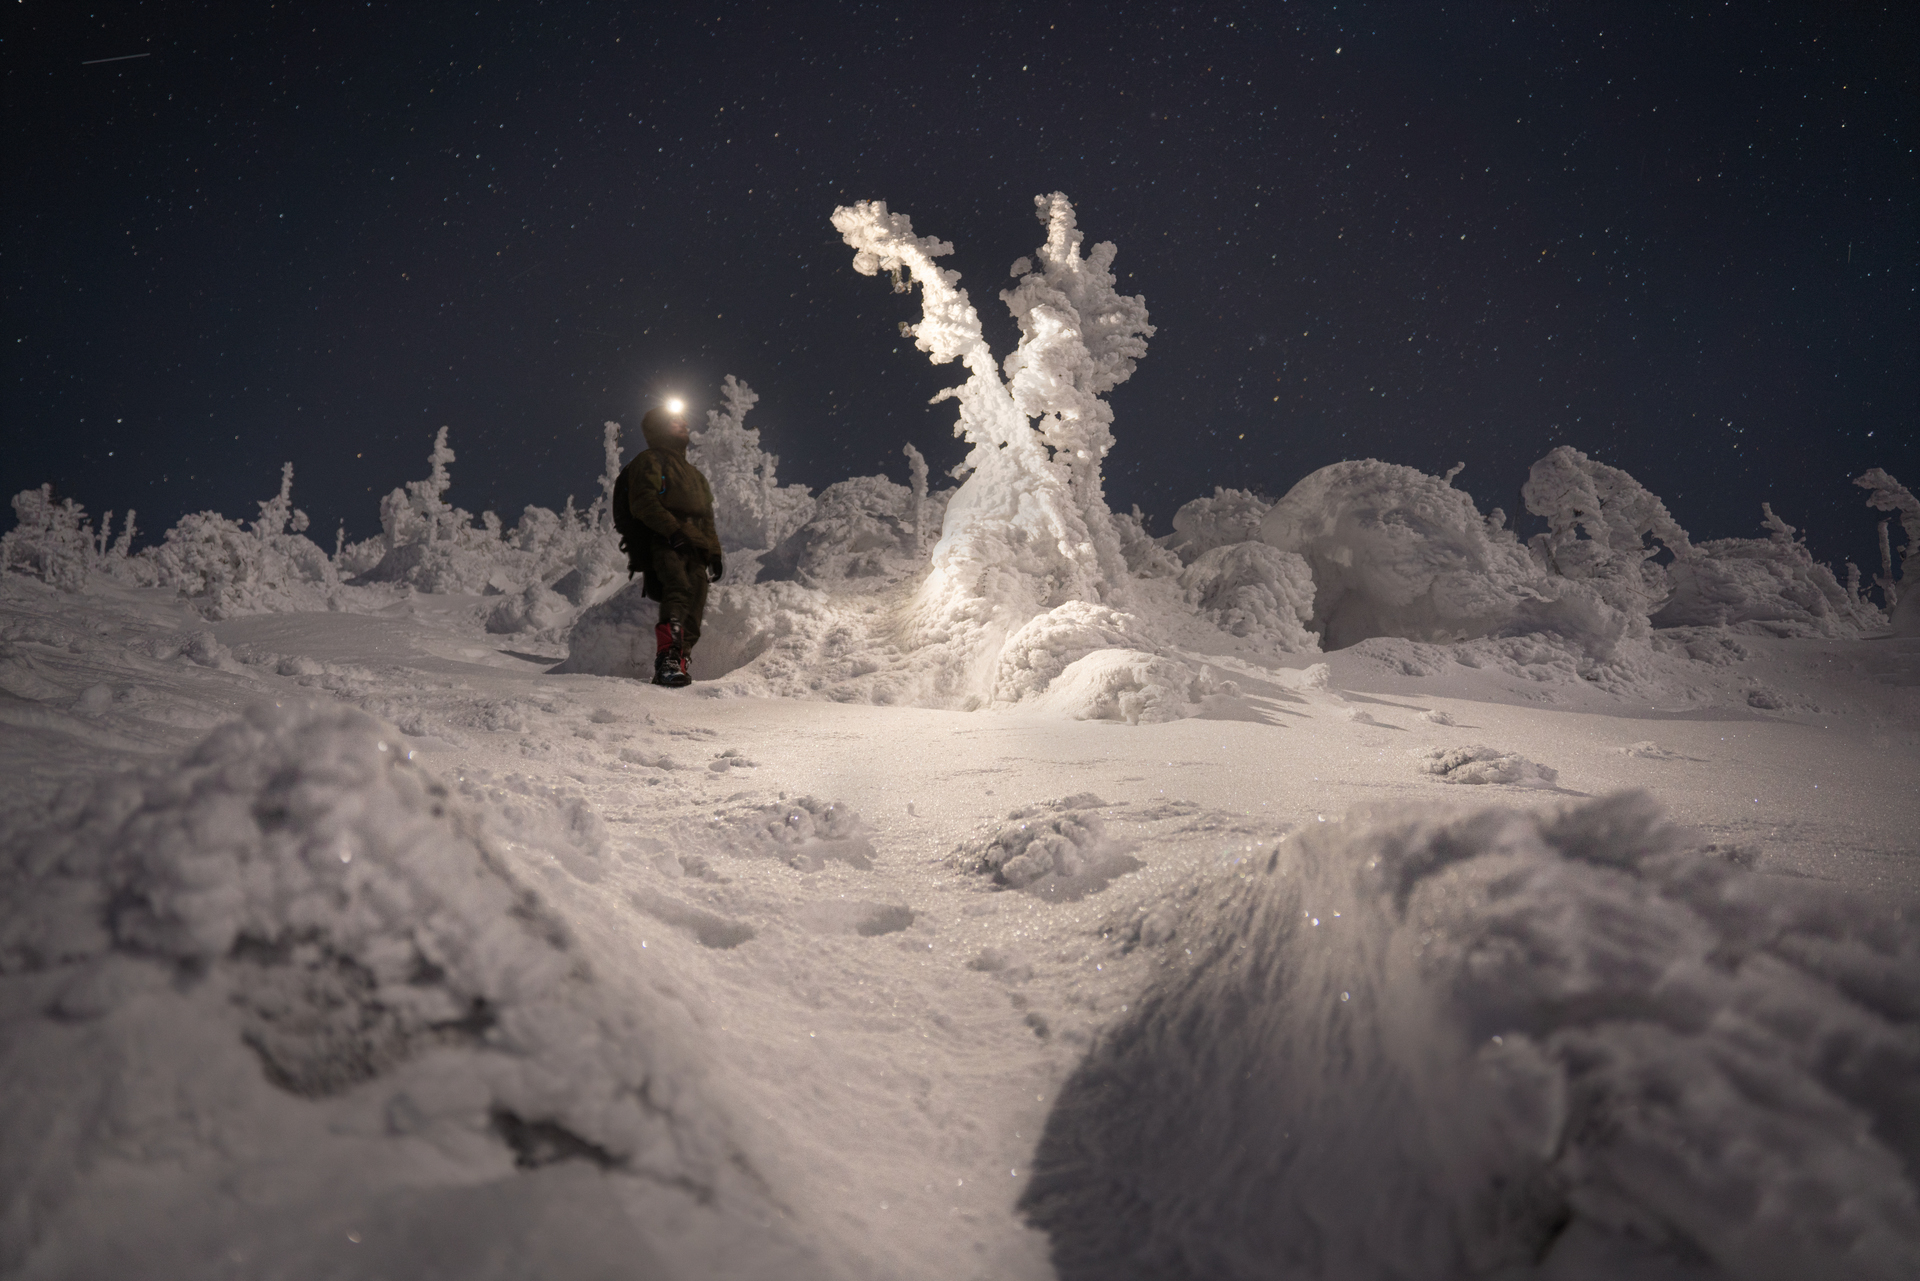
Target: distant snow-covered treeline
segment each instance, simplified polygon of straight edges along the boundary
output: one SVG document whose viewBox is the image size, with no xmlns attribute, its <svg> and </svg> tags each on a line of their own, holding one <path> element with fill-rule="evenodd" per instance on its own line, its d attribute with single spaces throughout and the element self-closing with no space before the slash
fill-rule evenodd
<svg viewBox="0 0 1920 1281">
<path fill-rule="evenodd" d="M 750 692 L 967 707 L 1045 700 L 1070 714 L 1153 720 L 1186 714 L 1215 687 L 1204 657 L 1306 655 L 1378 638 L 1468 646 L 1493 665 L 1528 664 L 1543 644 L 1590 681 L 1626 684 L 1661 632 L 1707 627 L 1831 637 L 1920 632 L 1920 593 L 1903 592 L 1888 525 L 1898 519 L 1909 555 L 1920 523 L 1920 501 L 1880 468 L 1857 479 L 1881 520 L 1882 564 L 1869 589 L 1851 564 L 1843 583 L 1764 502 L 1761 537 L 1694 542 L 1658 498 L 1625 472 L 1563 445 L 1533 465 L 1522 498 L 1549 528 L 1522 543 L 1498 508 L 1484 515 L 1454 479 L 1373 459 L 1338 462 L 1301 479 L 1277 501 L 1226 487 L 1181 506 L 1167 535 L 1150 536 L 1143 515 L 1108 509 L 1101 467 L 1115 440 L 1106 394 L 1130 376 L 1153 334 L 1144 299 L 1117 293 L 1111 242 L 1087 252 L 1066 196 L 1035 197 L 1046 240 L 999 295 L 1020 327 L 1017 349 L 996 361 L 959 275 L 935 262 L 953 250 L 877 200 L 840 208 L 833 216 L 861 274 L 889 273 L 897 291 L 921 290 L 923 319 L 903 328 L 936 365 L 959 361 L 968 377 L 934 398 L 958 403 L 955 433 L 973 446 L 950 489 L 931 489 L 925 459 L 908 443 L 909 486 L 879 476 L 853 477 L 820 493 L 777 482 L 777 462 L 745 419 L 760 397 L 730 374 L 691 451 L 712 484 L 730 575 L 717 591 L 695 674 Z M 0 541 L 0 566 L 75 591 L 97 574 L 129 585 L 175 589 L 210 618 L 265 611 L 378 609 L 403 591 L 476 595 L 486 630 L 568 644 L 566 670 L 637 676 L 631 637 L 651 626 L 653 606 L 628 584 L 608 505 L 622 459 L 619 423 L 606 423 L 599 493 L 585 510 L 526 507 L 515 525 L 450 504 L 454 456 L 444 426 L 432 442 L 427 475 L 385 495 L 379 536 L 322 550 L 292 502 L 293 464 L 251 522 L 202 511 L 185 517 L 156 544 L 135 552 L 135 512 L 90 524 L 83 508 L 43 487 L 14 496 L 17 526 Z"/>
</svg>

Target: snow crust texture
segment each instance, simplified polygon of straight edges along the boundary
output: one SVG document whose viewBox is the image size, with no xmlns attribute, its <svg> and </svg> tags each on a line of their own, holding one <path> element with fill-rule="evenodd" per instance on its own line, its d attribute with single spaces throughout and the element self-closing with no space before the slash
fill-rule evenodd
<svg viewBox="0 0 1920 1281">
<path fill-rule="evenodd" d="M 502 838 L 405 758 L 398 731 L 356 710 L 263 707 L 220 729 L 178 764 L 108 780 L 65 800 L 54 827 L 14 836 L 5 850 L 0 982 L 9 1034 L 0 1051 L 0 1184 L 9 1199 L 0 1226 L 0 1271 L 61 1273 L 35 1246 L 60 1241 L 76 1276 L 139 1244 L 141 1224 L 115 1215 L 110 1187 L 115 1153 L 180 1151 L 187 1202 L 153 1239 L 149 1275 L 187 1275 L 155 1260 L 220 1237 L 227 1194 L 199 1186 L 216 1158 L 263 1172 L 257 1228 L 268 1235 L 276 1197 L 290 1196 L 318 1221 L 352 1207 L 362 1188 L 276 1186 L 271 1093 L 360 1102 L 332 1124 L 353 1130 L 368 1108 L 389 1167 L 366 1171 L 366 1188 L 427 1224 L 443 1221 L 459 1189 L 570 1161 L 764 1220 L 766 1194 L 699 1064 L 700 1029 L 669 976 L 639 953 L 608 966 L 510 865 Z M 605 829 L 587 808 L 533 802 L 503 823 L 510 835 L 541 844 L 586 881 L 606 854 Z M 285 1133 L 281 1140 L 315 1145 L 285 1158 L 321 1171 L 351 1159 Z M 280 1260 L 288 1275 L 324 1275 L 319 1263 Z M 526 1188 L 524 1207 L 544 1204 L 542 1189 Z"/>
<path fill-rule="evenodd" d="M 1482 745 L 1471 745 L 1450 748 L 1434 749 L 1422 755 L 1419 765 L 1422 771 L 1448 783 L 1463 784 L 1504 784 L 1549 787 L 1557 782 L 1558 772 L 1552 768 L 1538 764 L 1517 754 Z"/>
<path fill-rule="evenodd" d="M 1919 1271 L 1920 958 L 1901 910 L 1810 883 L 1757 876 L 1712 853 L 1693 851 L 1644 794 L 1627 793 L 1561 812 L 1414 813 L 1315 828 L 1126 927 L 1160 958 L 1138 1003 L 1100 1038 L 1055 1103 L 1022 1207 L 1049 1234 L 1063 1279 L 1452 1276 L 1902 1278 Z"/>
</svg>

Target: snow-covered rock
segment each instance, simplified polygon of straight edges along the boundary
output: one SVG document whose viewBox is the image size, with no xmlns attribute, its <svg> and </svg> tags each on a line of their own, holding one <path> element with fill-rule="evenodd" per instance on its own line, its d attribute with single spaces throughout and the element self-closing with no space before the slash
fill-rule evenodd
<svg viewBox="0 0 1920 1281">
<path fill-rule="evenodd" d="M 1518 754 L 1483 745 L 1468 745 L 1434 749 L 1421 754 L 1418 766 L 1421 772 L 1437 777 L 1442 782 L 1457 784 L 1507 784 L 1532 787 L 1550 787 L 1557 782 L 1558 772 L 1553 768 L 1536 763 Z"/>
</svg>

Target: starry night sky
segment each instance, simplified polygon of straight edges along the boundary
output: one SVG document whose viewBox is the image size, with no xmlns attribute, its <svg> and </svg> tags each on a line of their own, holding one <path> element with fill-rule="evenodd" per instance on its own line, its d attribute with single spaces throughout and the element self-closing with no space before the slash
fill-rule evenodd
<svg viewBox="0 0 1920 1281">
<path fill-rule="evenodd" d="M 603 418 L 628 423 L 669 390 L 706 409 L 730 372 L 763 395 L 753 416 L 785 479 L 815 486 L 874 470 L 905 479 L 904 441 L 944 469 L 964 453 L 932 392 L 961 378 L 897 336 L 919 304 L 856 272 L 828 217 L 836 204 L 877 197 L 945 240 L 1001 357 L 1016 335 L 996 292 L 1042 238 L 1031 197 L 1065 190 L 1090 241 L 1115 240 L 1123 292 L 1144 294 L 1158 333 L 1133 380 L 1116 391 L 1110 503 L 1143 506 L 1161 533 L 1178 504 L 1222 484 L 1278 494 L 1324 463 L 1368 455 L 1437 472 L 1465 460 L 1459 487 L 1514 514 L 1528 463 L 1562 442 L 1633 472 L 1697 538 L 1759 534 L 1761 499 L 1808 533 L 1816 556 L 1875 559 L 1874 520 L 1848 479 L 1878 464 L 1920 489 L 1916 141 L 1920 8 L 1906 3 L 1404 3 L 831 5 L 46 3 L 30 0 L 4 15 L 5 494 L 47 480 L 94 511 L 137 507 L 149 539 L 190 509 L 250 517 L 289 458 L 317 540 L 376 533 L 378 496 L 424 473 L 433 430 L 450 424 L 455 502 L 475 512 L 592 497 Z"/>
</svg>

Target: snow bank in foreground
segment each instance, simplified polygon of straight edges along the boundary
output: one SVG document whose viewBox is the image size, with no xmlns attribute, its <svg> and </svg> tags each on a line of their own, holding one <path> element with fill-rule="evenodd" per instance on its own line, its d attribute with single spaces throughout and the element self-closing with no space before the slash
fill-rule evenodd
<svg viewBox="0 0 1920 1281">
<path fill-rule="evenodd" d="M 1051 1114 L 1022 1207 L 1049 1234 L 1062 1278 L 1217 1278 L 1511 1275 L 1897 1278 L 1920 1275 L 1920 1216 L 1913 1159 L 1920 1148 L 1920 960 L 1901 913 L 1807 881 L 1764 877 L 1688 848 L 1644 794 L 1625 794 L 1557 813 L 1421 811 L 1361 826 L 1331 825 L 1282 842 L 1268 858 L 1193 888 L 1179 909 L 1136 916 L 1131 937 L 1165 956 L 1147 991 L 1074 1073 Z"/>
<path fill-rule="evenodd" d="M 0 1271 L 12 1275 L 213 1275 L 250 1260 L 283 1275 L 688 1275 L 717 1250 L 757 1276 L 814 1269 L 758 1228 L 777 1214 L 714 1081 L 691 998 L 660 956 L 608 937 L 587 941 L 515 871 L 480 821 L 401 755 L 398 732 L 357 711 L 262 709 L 217 731 L 180 763 L 100 783 L 50 829 L 14 839 L 0 864 Z M 572 862 L 605 857 L 604 843 L 569 843 Z"/>
</svg>

